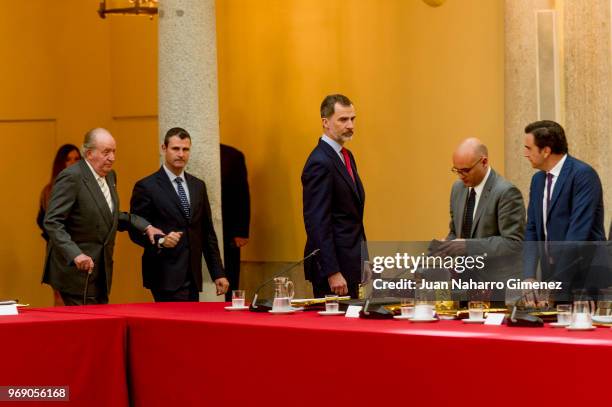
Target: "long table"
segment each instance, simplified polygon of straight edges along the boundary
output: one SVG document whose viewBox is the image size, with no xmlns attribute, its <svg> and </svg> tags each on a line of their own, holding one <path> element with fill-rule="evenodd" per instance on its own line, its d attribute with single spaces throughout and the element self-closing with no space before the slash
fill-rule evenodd
<svg viewBox="0 0 612 407">
<path fill-rule="evenodd" d="M 25 401 L 0 401 L 0 406 L 26 406 L 30 405 L 61 406 L 128 406 L 128 398 L 126 374 L 126 318 L 103 315 L 91 315 L 75 313 L 55 312 L 50 309 L 42 311 L 31 310 L 23 311 L 17 316 L 0 316 L 0 386 L 20 390 L 26 387 L 49 390 L 43 386 L 53 386 L 57 388 L 55 400 L 61 397 L 61 388 L 65 389 L 68 401 L 43 401 L 39 400 Z M 0 398 L 7 398 L 9 389 L 2 388 Z"/>
<path fill-rule="evenodd" d="M 612 392 L 609 385 L 612 356 L 612 330 L 603 327 L 590 332 L 569 332 L 564 329 L 469 325 L 456 321 L 442 321 L 428 324 L 394 320 L 366 320 L 321 316 L 315 313 L 301 312 L 291 315 L 278 315 L 225 311 L 222 303 L 163 303 L 157 304 L 131 304 L 64 308 L 65 312 L 126 317 L 129 331 L 128 352 L 130 393 L 133 406 L 250 405 L 398 405 L 450 405 L 489 406 L 501 403 L 505 405 L 612 405 Z"/>
</svg>

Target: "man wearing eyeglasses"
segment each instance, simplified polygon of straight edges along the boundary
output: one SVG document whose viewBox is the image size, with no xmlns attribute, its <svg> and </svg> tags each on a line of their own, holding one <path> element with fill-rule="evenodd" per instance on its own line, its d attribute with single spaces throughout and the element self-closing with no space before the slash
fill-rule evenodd
<svg viewBox="0 0 612 407">
<path fill-rule="evenodd" d="M 504 281 L 516 274 L 518 268 L 509 266 L 508 259 L 518 259 L 525 230 L 525 208 L 522 195 L 518 188 L 498 174 L 490 167 L 487 147 L 477 138 L 468 138 L 459 145 L 453 155 L 453 172 L 460 178 L 452 186 L 450 202 L 450 229 L 445 241 L 440 244 L 437 250 L 438 255 L 478 255 L 486 253 L 487 259 L 486 266 L 481 275 L 470 275 L 482 281 Z"/>
</svg>

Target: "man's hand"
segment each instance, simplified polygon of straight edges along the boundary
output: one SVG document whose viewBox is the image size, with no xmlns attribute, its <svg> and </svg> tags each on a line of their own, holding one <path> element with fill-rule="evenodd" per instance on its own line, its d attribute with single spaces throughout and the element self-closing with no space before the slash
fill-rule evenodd
<svg viewBox="0 0 612 407">
<path fill-rule="evenodd" d="M 550 291 L 545 289 L 539 290 L 528 289 L 523 291 L 523 295 L 524 299 L 523 302 L 525 307 L 530 308 L 548 308 L 550 304 Z M 537 280 L 533 278 L 523 279 L 523 282 L 536 282 Z"/>
<path fill-rule="evenodd" d="M 152 225 L 150 225 L 145 228 L 145 233 L 149 239 L 151 243 L 151 244 L 155 245 L 155 235 L 165 235 L 165 233 L 161 230 L 157 228 Z"/>
<path fill-rule="evenodd" d="M 73 260 L 78 270 L 85 272 L 89 272 L 93 271 L 94 267 L 94 262 L 91 257 L 88 256 L 82 253 L 76 257 Z"/>
<path fill-rule="evenodd" d="M 248 243 L 249 239 L 248 238 L 240 237 L 234 237 L 234 245 L 238 248 L 240 248 L 244 246 Z"/>
<path fill-rule="evenodd" d="M 453 239 L 455 240 L 446 241 L 442 242 L 437 248 L 435 255 L 444 256 L 456 256 L 465 255 L 467 251 L 466 247 L 466 243 L 465 239 Z"/>
<path fill-rule="evenodd" d="M 216 293 L 217 295 L 221 295 L 225 294 L 228 290 L 229 286 L 229 282 L 226 277 L 223 277 L 219 278 L 214 281 L 216 288 Z"/>
<path fill-rule="evenodd" d="M 164 241 L 161 245 L 165 248 L 173 248 L 177 245 L 180 240 L 182 236 L 183 232 L 170 232 L 168 235 L 164 236 Z"/>
<path fill-rule="evenodd" d="M 348 292 L 347 282 L 340 272 L 336 272 L 328 277 L 328 282 L 332 292 L 338 295 L 346 295 Z"/>
</svg>

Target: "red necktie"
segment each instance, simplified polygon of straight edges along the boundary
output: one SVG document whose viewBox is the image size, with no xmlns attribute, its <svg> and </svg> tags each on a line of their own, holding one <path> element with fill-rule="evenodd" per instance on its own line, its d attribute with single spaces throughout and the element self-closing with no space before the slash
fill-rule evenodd
<svg viewBox="0 0 612 407">
<path fill-rule="evenodd" d="M 344 158 L 344 162 L 348 172 L 354 183 L 355 181 L 355 179 L 351 165 L 348 150 L 342 147 L 341 152 Z"/>
</svg>

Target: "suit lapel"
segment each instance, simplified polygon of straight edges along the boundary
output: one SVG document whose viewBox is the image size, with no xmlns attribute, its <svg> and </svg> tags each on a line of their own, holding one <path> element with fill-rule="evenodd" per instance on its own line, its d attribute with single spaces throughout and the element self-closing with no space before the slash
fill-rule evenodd
<svg viewBox="0 0 612 407">
<path fill-rule="evenodd" d="M 81 160 L 79 163 L 83 177 L 82 176 L 83 181 L 93 200 L 101 213 L 103 218 L 109 227 L 112 227 L 113 222 L 112 213 L 111 213 L 105 198 L 99 185 L 85 160 Z"/>
<path fill-rule="evenodd" d="M 482 191 L 482 194 L 478 201 L 478 204 L 472 225 L 470 233 L 470 237 L 474 236 L 473 235 L 479 220 L 483 213 L 492 190 L 496 180 L 496 174 L 492 168 L 489 177 Z"/>
<path fill-rule="evenodd" d="M 113 215 L 114 215 L 119 212 L 119 198 L 118 193 L 116 189 L 116 177 L 114 173 L 114 172 L 108 174 L 105 178 L 110 191 L 111 197 L 113 204 Z"/>
<path fill-rule="evenodd" d="M 350 161 L 351 159 L 351 165 L 355 179 L 355 184 L 358 195 L 362 204 L 365 200 L 365 192 L 358 172 L 356 163 L 353 154 L 349 150 Z M 347 172 L 348 174 L 348 169 Z"/>
<path fill-rule="evenodd" d="M 196 178 L 189 174 L 185 172 L 186 181 L 189 189 L 190 206 L 191 214 L 191 219 L 194 219 L 195 215 L 196 208 L 199 208 L 200 202 L 199 204 L 201 194 L 198 187 L 198 183 L 196 182 Z"/>
<path fill-rule="evenodd" d="M 467 201 L 469 188 L 464 186 L 463 186 L 456 201 L 454 203 L 456 207 L 454 213 L 458 215 L 456 219 L 455 225 L 457 237 L 461 237 L 461 233 L 463 226 L 463 222 L 465 214 L 466 204 Z"/>
<path fill-rule="evenodd" d="M 336 152 L 331 146 L 321 139 L 319 141 L 319 145 L 323 150 L 327 156 L 331 159 L 335 167 L 341 176 L 348 185 L 353 192 L 357 200 L 361 202 L 361 198 L 359 195 L 356 184 L 350 176 L 346 167 Z M 354 176 L 356 173 L 354 170 Z"/>
<path fill-rule="evenodd" d="M 161 189 L 165 191 L 166 196 L 173 202 L 176 208 L 184 219 L 185 215 L 177 193 L 168 176 L 162 166 L 157 173 L 157 182 Z"/>
<path fill-rule="evenodd" d="M 549 207 L 547 209 L 547 219 L 549 218 L 551 211 L 558 199 L 563 188 L 565 182 L 571 170 L 572 164 L 570 155 L 568 156 L 565 161 L 562 167 L 560 174 L 554 185 L 553 193 Z"/>
</svg>

